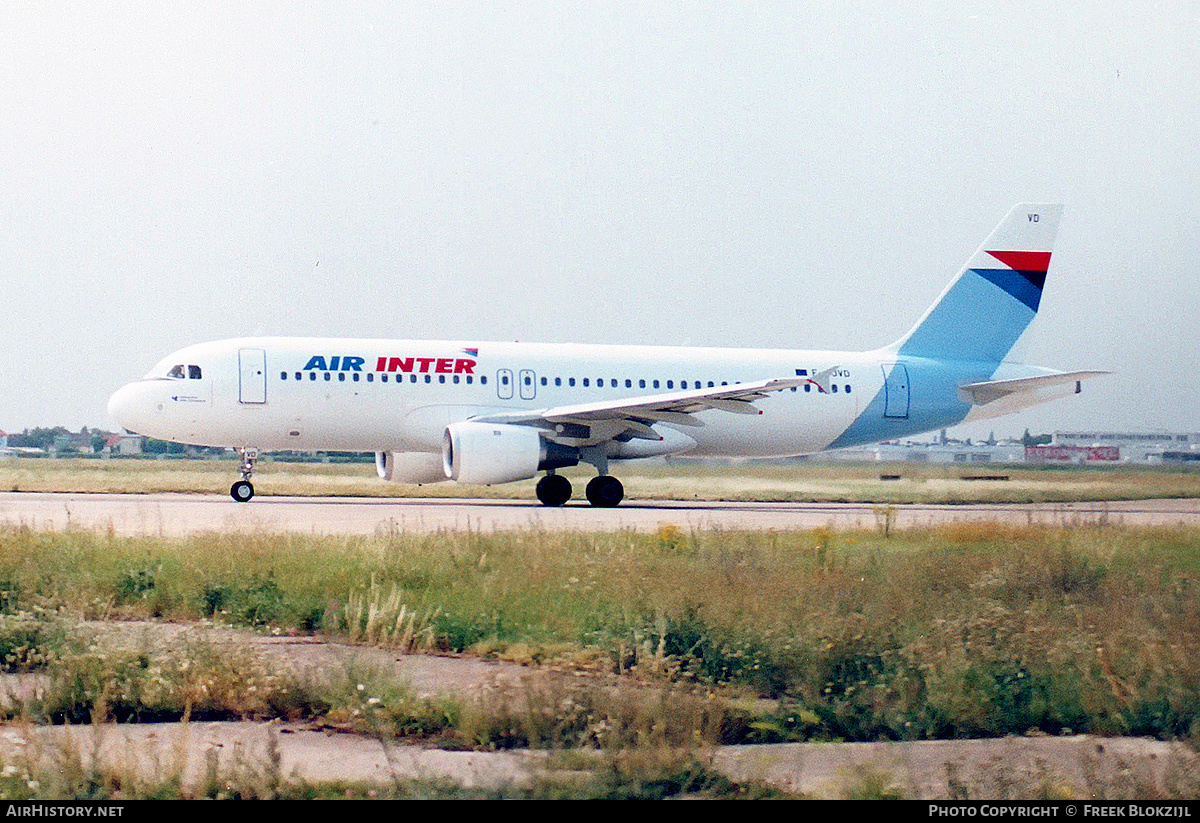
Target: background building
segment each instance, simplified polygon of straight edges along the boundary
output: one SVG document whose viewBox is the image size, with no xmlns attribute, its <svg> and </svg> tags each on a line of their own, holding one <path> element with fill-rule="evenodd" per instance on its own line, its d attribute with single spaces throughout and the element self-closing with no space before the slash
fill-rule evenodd
<svg viewBox="0 0 1200 823">
<path fill-rule="evenodd" d="M 1084 431 L 1055 431 L 1050 445 L 1072 449 L 1094 449 L 1102 447 L 1116 448 L 1119 452 L 1118 460 L 1124 462 L 1145 463 L 1182 462 L 1187 459 L 1193 460 L 1200 456 L 1200 433 L 1138 432 Z M 1190 458 L 1179 457 L 1190 454 L 1198 456 Z"/>
<path fill-rule="evenodd" d="M 1200 433 L 1072 431 L 1059 431 L 1052 435 L 1048 444 L 1028 445 L 1018 440 L 978 443 L 948 439 L 943 435 L 937 442 L 890 442 L 813 455 L 811 459 L 874 462 L 964 463 L 969 464 L 1004 463 L 1113 465 L 1121 462 L 1147 464 L 1177 464 L 1200 463 Z"/>
</svg>

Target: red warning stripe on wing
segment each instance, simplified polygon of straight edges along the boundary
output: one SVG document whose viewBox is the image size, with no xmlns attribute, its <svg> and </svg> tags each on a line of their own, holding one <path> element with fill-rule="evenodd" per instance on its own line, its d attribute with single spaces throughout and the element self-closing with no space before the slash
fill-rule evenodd
<svg viewBox="0 0 1200 823">
<path fill-rule="evenodd" d="M 1026 251 L 988 251 L 986 252 L 1008 267 L 1017 271 L 1036 272 L 1047 272 L 1052 252 Z"/>
</svg>

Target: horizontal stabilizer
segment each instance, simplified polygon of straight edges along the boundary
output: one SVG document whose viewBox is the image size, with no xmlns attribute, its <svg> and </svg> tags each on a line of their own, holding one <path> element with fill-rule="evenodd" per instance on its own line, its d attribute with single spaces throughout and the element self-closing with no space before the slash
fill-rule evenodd
<svg viewBox="0 0 1200 823">
<path fill-rule="evenodd" d="M 979 382 L 961 386 L 960 390 L 967 400 L 975 405 L 983 405 L 1013 394 L 1075 383 L 1077 394 L 1080 389 L 1079 384 L 1082 380 L 1110 374 L 1106 371 L 1077 371 L 1022 378 Z"/>
</svg>

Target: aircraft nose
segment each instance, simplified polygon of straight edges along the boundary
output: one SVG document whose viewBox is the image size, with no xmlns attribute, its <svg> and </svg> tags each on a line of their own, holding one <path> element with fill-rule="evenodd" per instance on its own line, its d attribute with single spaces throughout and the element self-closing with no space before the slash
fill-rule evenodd
<svg viewBox="0 0 1200 823">
<path fill-rule="evenodd" d="M 146 413 L 144 392 L 140 383 L 131 383 L 123 386 L 110 397 L 107 406 L 108 415 L 128 431 L 141 433 L 142 424 Z"/>
</svg>

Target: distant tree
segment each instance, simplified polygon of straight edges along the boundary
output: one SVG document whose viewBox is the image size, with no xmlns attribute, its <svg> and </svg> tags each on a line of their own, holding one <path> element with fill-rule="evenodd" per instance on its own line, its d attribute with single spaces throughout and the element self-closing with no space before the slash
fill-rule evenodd
<svg viewBox="0 0 1200 823">
<path fill-rule="evenodd" d="M 54 444 L 55 437 L 71 434 L 65 427 L 58 426 L 50 428 L 37 427 L 30 429 L 26 429 L 20 434 L 9 435 L 9 446 L 19 448 L 37 448 L 45 450 L 49 450 Z"/>
<path fill-rule="evenodd" d="M 142 446 L 143 453 L 150 454 L 185 454 L 185 448 L 182 444 L 159 440 L 152 438 L 146 438 Z"/>
<path fill-rule="evenodd" d="M 1052 434 L 1031 435 L 1030 431 L 1026 429 L 1021 441 L 1024 446 L 1037 446 L 1050 444 L 1052 440 Z"/>
</svg>

